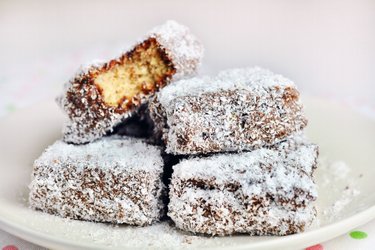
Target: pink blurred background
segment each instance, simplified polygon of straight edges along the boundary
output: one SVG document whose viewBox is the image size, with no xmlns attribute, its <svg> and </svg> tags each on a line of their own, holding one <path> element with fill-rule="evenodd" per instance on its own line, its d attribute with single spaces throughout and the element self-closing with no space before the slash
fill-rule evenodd
<svg viewBox="0 0 375 250">
<path fill-rule="evenodd" d="M 205 45 L 206 51 L 202 73 L 213 73 L 226 68 L 257 65 L 269 68 L 294 80 L 304 94 L 333 97 L 360 104 L 364 103 L 375 107 L 375 1 L 295 1 L 291 0 L 283 1 L 212 1 L 173 1 L 169 0 L 153 1 L 71 1 L 3 1 L 0 4 L 0 103 L 6 106 L 26 106 L 28 98 L 33 100 L 47 98 L 60 89 L 61 84 L 69 78 L 79 65 L 93 59 L 110 56 L 116 56 L 116 52 L 126 44 L 130 44 L 155 25 L 159 24 L 168 19 L 174 19 L 189 26 Z M 16 96 L 20 102 L 13 103 L 12 97 Z M 46 89 L 43 94 L 39 93 L 41 89 Z M 21 82 L 24 86 L 16 88 Z"/>
</svg>

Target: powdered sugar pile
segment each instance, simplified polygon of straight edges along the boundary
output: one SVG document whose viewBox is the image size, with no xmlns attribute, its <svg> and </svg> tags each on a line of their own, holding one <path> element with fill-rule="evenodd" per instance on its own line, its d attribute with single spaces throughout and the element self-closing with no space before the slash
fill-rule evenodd
<svg viewBox="0 0 375 250">
<path fill-rule="evenodd" d="M 321 159 L 320 166 L 320 170 L 324 172 L 324 174 L 322 182 L 319 186 L 319 190 L 325 190 L 325 191 L 329 189 L 331 193 L 335 193 L 335 199 L 331 201 L 327 201 L 331 204 L 325 208 L 322 212 L 323 215 L 327 220 L 332 221 L 336 219 L 341 213 L 360 193 L 360 192 L 357 188 L 356 178 L 349 178 L 349 174 L 351 173 L 351 169 L 346 162 L 342 161 L 334 161 L 330 162 L 325 159 Z M 335 183 L 334 187 L 331 183 Z"/>
</svg>

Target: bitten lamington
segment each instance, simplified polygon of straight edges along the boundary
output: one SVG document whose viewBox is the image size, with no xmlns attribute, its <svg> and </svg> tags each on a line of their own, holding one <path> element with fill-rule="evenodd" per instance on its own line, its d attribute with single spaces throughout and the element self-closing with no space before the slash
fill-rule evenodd
<svg viewBox="0 0 375 250">
<path fill-rule="evenodd" d="M 203 154 L 217 152 L 234 152 L 249 150 L 277 143 L 294 133 L 303 129 L 307 124 L 307 120 L 304 115 L 298 92 L 293 82 L 288 79 L 261 68 L 256 67 L 252 68 L 235 69 L 224 71 L 215 77 L 192 78 L 175 82 L 167 86 L 158 93 L 150 105 L 150 114 L 155 123 L 155 136 L 162 138 L 166 145 L 166 152 L 174 154 Z"/>
<path fill-rule="evenodd" d="M 162 202 L 163 186 L 162 182 L 163 162 L 159 147 L 147 145 L 140 140 L 120 137 L 105 137 L 92 143 L 83 145 L 76 145 L 68 144 L 62 141 L 58 141 L 46 149 L 44 153 L 34 162 L 33 179 L 29 187 L 30 191 L 29 200 L 31 207 L 52 214 L 74 219 L 102 222 L 121 223 L 136 225 L 147 225 L 159 220 L 165 211 Z"/>
<path fill-rule="evenodd" d="M 236 233 L 244 233 L 252 235 L 287 235 L 302 232 L 312 222 L 316 215 L 316 210 L 312 202 L 318 197 L 312 175 L 317 165 L 318 147 L 308 142 L 305 138 L 298 135 L 269 148 L 263 148 L 250 152 L 235 154 L 220 154 L 202 158 L 198 157 L 184 160 L 173 167 L 174 171 L 171 182 L 170 191 L 169 215 L 175 223 L 178 228 L 192 232 L 213 235 L 228 235 Z"/>
<path fill-rule="evenodd" d="M 94 64 L 79 71 L 73 79 L 65 85 L 64 94 L 57 99 L 70 120 L 65 124 L 63 131 L 63 140 L 70 143 L 79 144 L 93 141 L 112 131 L 113 127 L 132 114 L 142 104 L 147 102 L 148 98 L 171 81 L 195 74 L 203 54 L 203 46 L 190 32 L 188 28 L 173 21 L 168 21 L 163 25 L 154 28 L 143 41 L 137 44 L 130 50 L 119 57 L 104 63 Z"/>
</svg>

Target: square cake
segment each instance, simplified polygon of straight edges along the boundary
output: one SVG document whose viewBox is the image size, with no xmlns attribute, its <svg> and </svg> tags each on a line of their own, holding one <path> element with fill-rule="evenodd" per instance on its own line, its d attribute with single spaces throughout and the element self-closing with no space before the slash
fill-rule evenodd
<svg viewBox="0 0 375 250">
<path fill-rule="evenodd" d="M 115 136 L 111 137 L 105 137 L 89 144 L 81 145 L 68 144 L 60 140 L 47 148 L 34 164 L 29 199 L 30 206 L 35 209 L 69 218 L 100 222 L 123 223 L 133 225 L 147 225 L 159 220 L 164 212 L 164 206 L 162 202 L 163 185 L 162 181 L 163 169 L 163 162 L 160 149 L 154 146 L 147 145 L 139 139 L 132 139 L 124 137 Z"/>
<path fill-rule="evenodd" d="M 173 154 L 204 154 L 218 152 L 235 152 L 249 150 L 274 144 L 303 129 L 307 124 L 299 97 L 299 93 L 292 81 L 282 76 L 265 69 L 256 67 L 252 68 L 235 69 L 223 71 L 215 77 L 206 77 L 186 79 L 175 82 L 162 89 L 150 104 L 150 114 L 155 123 L 155 137 L 160 137 L 165 144 L 167 152 Z"/>
<path fill-rule="evenodd" d="M 297 135 L 271 147 L 258 149 L 251 152 L 232 154 L 219 154 L 206 157 L 193 157 L 183 160 L 174 167 L 170 188 L 170 200 L 168 214 L 175 223 L 178 228 L 191 232 L 222 236 L 238 233 L 244 233 L 252 235 L 287 235 L 302 232 L 312 222 L 316 215 L 316 211 L 313 202 L 317 197 L 316 187 L 313 178 L 313 173 L 316 167 L 318 152 L 317 146 L 309 142 L 302 135 Z"/>
<path fill-rule="evenodd" d="M 195 74 L 203 56 L 203 46 L 191 32 L 188 28 L 174 21 L 168 21 L 164 24 L 156 27 L 147 34 L 143 39 L 117 58 L 104 62 L 90 64 L 79 71 L 65 86 L 64 91 L 58 99 L 59 104 L 67 115 L 68 119 L 63 129 L 63 141 L 75 144 L 81 144 L 93 141 L 109 133 L 125 119 L 129 117 L 143 104 L 148 102 L 149 97 L 172 81 Z"/>
</svg>

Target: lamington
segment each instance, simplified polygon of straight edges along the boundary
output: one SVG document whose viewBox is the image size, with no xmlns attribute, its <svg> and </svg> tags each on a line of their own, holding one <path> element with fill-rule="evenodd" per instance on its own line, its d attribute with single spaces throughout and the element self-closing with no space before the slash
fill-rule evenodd
<svg viewBox="0 0 375 250">
<path fill-rule="evenodd" d="M 159 147 L 147 145 L 139 139 L 113 136 L 111 137 L 104 137 L 92 143 L 81 145 L 68 144 L 60 140 L 47 148 L 34 164 L 30 187 L 29 203 L 32 208 L 64 217 L 73 219 L 121 224 L 126 224 L 143 226 L 157 221 L 163 216 L 165 209 L 162 203 L 164 188 L 162 181 L 163 173 L 163 161 Z"/>
<path fill-rule="evenodd" d="M 313 173 L 317 166 L 318 146 L 309 142 L 303 135 L 296 135 L 273 146 L 236 154 L 217 154 L 207 157 L 191 157 L 175 165 L 170 187 L 170 200 L 168 214 L 178 228 L 192 232 L 220 236 L 238 233 L 245 233 L 251 235 L 287 235 L 302 232 L 313 220 L 316 216 L 316 210 L 313 203 L 317 197 L 316 187 L 313 178 Z"/>
<path fill-rule="evenodd" d="M 154 135 L 164 141 L 167 153 L 178 154 L 204 154 L 218 152 L 234 152 L 250 150 L 274 144 L 303 129 L 307 124 L 298 90 L 292 81 L 282 76 L 265 69 L 256 67 L 250 68 L 235 69 L 223 71 L 214 77 L 198 77 L 177 81 L 165 87 L 158 93 L 150 104 L 150 114 L 155 123 Z"/>
<path fill-rule="evenodd" d="M 187 77 L 195 74 L 202 58 L 204 48 L 188 28 L 173 21 L 167 21 L 166 23 L 153 29 L 143 40 L 135 45 L 129 50 L 113 60 L 101 63 L 97 63 L 84 67 L 65 85 L 63 94 L 57 98 L 59 104 L 68 116 L 68 120 L 63 129 L 63 140 L 68 143 L 81 144 L 93 141 L 111 132 L 114 127 L 130 116 L 156 92 L 172 81 Z"/>
</svg>

